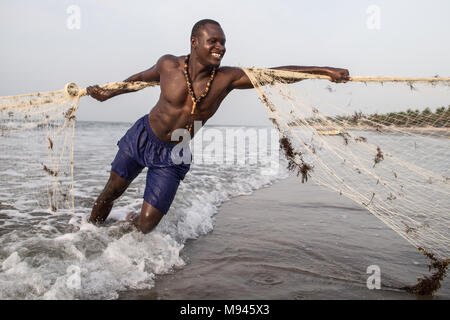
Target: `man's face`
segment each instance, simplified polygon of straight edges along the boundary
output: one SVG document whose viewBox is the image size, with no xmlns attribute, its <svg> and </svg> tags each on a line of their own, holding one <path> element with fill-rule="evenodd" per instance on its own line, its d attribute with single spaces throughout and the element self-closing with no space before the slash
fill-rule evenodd
<svg viewBox="0 0 450 320">
<path fill-rule="evenodd" d="M 225 44 L 226 41 L 224 32 L 220 27 L 214 24 L 206 24 L 199 32 L 198 37 L 191 38 L 192 44 L 192 49 L 196 54 L 202 64 L 207 65 L 212 65 L 216 67 L 220 66 L 221 61 L 226 51 Z"/>
</svg>

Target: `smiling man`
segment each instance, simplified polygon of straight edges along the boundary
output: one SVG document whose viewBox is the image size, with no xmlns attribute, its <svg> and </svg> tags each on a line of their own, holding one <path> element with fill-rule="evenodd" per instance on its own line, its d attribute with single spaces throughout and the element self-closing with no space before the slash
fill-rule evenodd
<svg viewBox="0 0 450 320">
<path fill-rule="evenodd" d="M 207 19 L 197 22 L 193 27 L 191 37 L 191 51 L 189 55 L 177 57 L 172 55 L 162 56 L 152 68 L 127 78 L 126 82 L 141 81 L 150 82 L 159 81 L 161 93 L 160 98 L 149 114 L 138 120 L 118 142 L 119 150 L 113 162 L 109 180 L 94 205 L 89 220 L 95 224 L 105 221 L 111 210 L 114 201 L 123 194 L 129 185 L 145 167 L 148 167 L 146 185 L 141 213 L 133 218 L 134 225 L 144 233 L 150 232 L 168 211 L 181 181 L 189 170 L 190 164 L 175 164 L 171 157 L 172 150 L 176 143 L 171 140 L 172 134 L 176 129 L 184 128 L 189 131 L 190 135 L 194 136 L 193 125 L 194 121 L 201 121 L 202 125 L 215 114 L 224 98 L 234 89 L 251 89 L 253 85 L 242 69 L 235 67 L 220 67 L 221 61 L 226 51 L 225 44 L 226 40 L 225 35 L 219 23 L 212 20 Z M 326 67 L 314 67 L 286 66 L 273 68 L 274 69 L 326 75 L 336 82 L 346 82 L 349 78 L 348 70 Z M 123 89 L 113 90 L 104 90 L 98 86 L 91 86 L 86 90 L 90 96 L 100 101 L 131 91 Z"/>
</svg>

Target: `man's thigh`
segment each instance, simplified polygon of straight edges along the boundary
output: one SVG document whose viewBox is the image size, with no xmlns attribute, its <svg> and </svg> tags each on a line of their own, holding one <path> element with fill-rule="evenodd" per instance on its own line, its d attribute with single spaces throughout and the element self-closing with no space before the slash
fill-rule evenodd
<svg viewBox="0 0 450 320">
<path fill-rule="evenodd" d="M 120 177 L 130 182 L 134 180 L 139 174 L 143 169 L 144 167 L 141 165 L 127 153 L 120 148 L 117 153 L 115 158 L 111 164 L 111 171 Z"/>
<path fill-rule="evenodd" d="M 166 214 L 172 203 L 179 186 L 180 181 L 184 178 L 184 172 L 180 172 L 180 168 L 172 166 L 170 167 L 157 167 L 149 168 L 147 174 L 146 187 L 144 195 L 144 200 L 152 206 L 159 210 L 162 214 Z"/>
</svg>

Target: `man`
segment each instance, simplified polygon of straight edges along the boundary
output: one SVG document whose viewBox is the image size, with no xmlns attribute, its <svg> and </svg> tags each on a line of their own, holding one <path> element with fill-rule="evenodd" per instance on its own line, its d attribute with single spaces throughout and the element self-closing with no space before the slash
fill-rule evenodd
<svg viewBox="0 0 450 320">
<path fill-rule="evenodd" d="M 170 155 L 175 144 L 171 140 L 172 133 L 177 129 L 187 128 L 192 138 L 194 134 L 192 127 L 194 120 L 204 123 L 214 115 L 224 98 L 234 89 L 251 89 L 253 85 L 242 69 L 235 67 L 219 67 L 225 52 L 225 34 L 217 21 L 206 19 L 198 22 L 193 27 L 191 37 L 191 55 L 178 57 L 170 55 L 162 56 L 152 68 L 127 78 L 126 82 L 141 81 L 150 82 L 159 80 L 161 92 L 159 100 L 148 116 L 139 119 L 119 142 L 119 150 L 113 162 L 109 180 L 94 205 L 89 222 L 98 223 L 105 221 L 116 199 L 121 196 L 135 177 L 141 172 L 144 167 L 148 167 L 147 179 L 143 205 L 140 214 L 133 218 L 134 225 L 144 233 L 150 232 L 167 212 L 173 200 L 179 184 L 189 169 L 189 164 L 175 164 Z M 348 70 L 326 67 L 312 67 L 286 66 L 272 69 L 296 71 L 313 74 L 327 75 L 335 82 L 346 82 L 349 78 Z M 115 90 L 104 90 L 97 86 L 91 86 L 86 90 L 90 96 L 100 101 L 131 91 L 123 89 Z"/>
</svg>

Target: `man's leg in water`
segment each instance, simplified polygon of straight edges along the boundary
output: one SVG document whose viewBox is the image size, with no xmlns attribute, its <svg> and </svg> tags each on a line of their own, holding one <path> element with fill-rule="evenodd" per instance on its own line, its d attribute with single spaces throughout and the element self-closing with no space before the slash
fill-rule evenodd
<svg viewBox="0 0 450 320">
<path fill-rule="evenodd" d="M 145 234 L 151 232 L 158 224 L 164 215 L 162 212 L 154 207 L 146 201 L 144 199 L 142 207 L 141 213 L 133 218 L 133 223 L 137 228 L 139 230 Z"/>
<path fill-rule="evenodd" d="M 113 206 L 114 201 L 121 196 L 128 187 L 131 182 L 121 177 L 117 174 L 115 172 L 111 171 L 109 179 L 104 189 L 94 204 L 89 221 L 93 223 L 100 223 L 105 221 L 109 214 Z"/>
<path fill-rule="evenodd" d="M 140 214 L 133 218 L 133 223 L 138 229 L 144 233 L 147 233 L 153 230 L 168 211 L 173 201 L 180 183 L 191 166 L 185 165 L 178 165 L 180 166 L 156 167 L 152 167 L 148 169 L 147 173 L 146 188 L 144 194 L 144 200 Z M 133 213 L 131 213 L 127 218 L 131 218 Z"/>
</svg>

